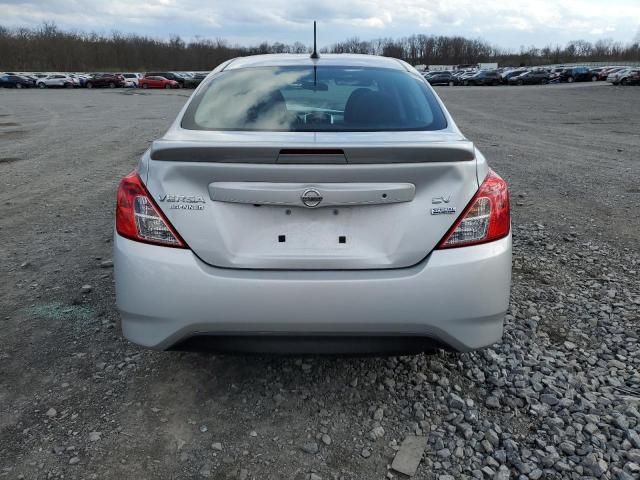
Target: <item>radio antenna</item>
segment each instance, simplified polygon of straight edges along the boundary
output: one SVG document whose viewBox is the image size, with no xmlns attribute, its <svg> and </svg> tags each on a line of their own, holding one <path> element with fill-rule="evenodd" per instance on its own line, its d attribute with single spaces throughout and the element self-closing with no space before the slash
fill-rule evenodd
<svg viewBox="0 0 640 480">
<path fill-rule="evenodd" d="M 319 59 L 320 57 L 319 53 L 317 51 L 316 31 L 316 21 L 314 21 L 313 24 L 313 31 L 314 29 L 313 38 L 314 40 L 313 51 L 310 57 L 312 59 Z"/>
</svg>

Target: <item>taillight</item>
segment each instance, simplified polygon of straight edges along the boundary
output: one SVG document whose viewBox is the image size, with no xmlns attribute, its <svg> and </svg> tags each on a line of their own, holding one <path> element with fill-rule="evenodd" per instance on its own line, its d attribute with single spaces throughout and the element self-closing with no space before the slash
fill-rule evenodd
<svg viewBox="0 0 640 480">
<path fill-rule="evenodd" d="M 119 185 L 117 193 L 116 218 L 116 231 L 123 237 L 142 242 L 179 248 L 187 248 L 185 243 L 156 205 L 137 173 L 133 171 L 122 179 Z"/>
<path fill-rule="evenodd" d="M 505 181 L 494 172 L 490 170 L 478 191 L 453 226 L 443 238 L 437 248 L 452 248 L 480 244 L 500 239 L 507 236 L 510 231 L 510 209 L 508 189 Z"/>
</svg>

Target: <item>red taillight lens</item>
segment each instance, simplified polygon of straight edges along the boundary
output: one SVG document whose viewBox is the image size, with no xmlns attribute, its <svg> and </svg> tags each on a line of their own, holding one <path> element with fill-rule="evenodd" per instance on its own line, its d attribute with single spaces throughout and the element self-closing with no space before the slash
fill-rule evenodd
<svg viewBox="0 0 640 480">
<path fill-rule="evenodd" d="M 494 172 L 490 170 L 478 191 L 463 212 L 460 217 L 444 237 L 437 248 L 452 248 L 480 244 L 500 239 L 508 235 L 510 231 L 510 209 L 508 189 L 505 181 Z"/>
<path fill-rule="evenodd" d="M 116 231 L 123 237 L 142 242 L 179 248 L 187 248 L 185 243 L 174 229 L 155 203 L 135 170 L 121 180 L 117 193 L 116 218 Z"/>
</svg>

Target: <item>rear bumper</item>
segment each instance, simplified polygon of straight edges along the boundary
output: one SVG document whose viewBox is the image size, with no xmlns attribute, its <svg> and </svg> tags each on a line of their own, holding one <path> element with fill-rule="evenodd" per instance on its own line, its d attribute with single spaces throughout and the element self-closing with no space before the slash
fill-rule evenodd
<svg viewBox="0 0 640 480">
<path fill-rule="evenodd" d="M 149 245 L 128 240 L 115 234 L 114 253 L 117 306 L 121 315 L 123 334 L 132 342 L 155 349 L 167 349 L 193 337 L 206 336 L 236 338 L 240 336 L 267 338 L 335 338 L 424 337 L 425 345 L 442 344 L 461 352 L 491 345 L 502 337 L 504 315 L 508 306 L 511 275 L 511 236 L 488 244 L 433 252 L 427 259 L 410 268 L 386 270 L 340 271 L 265 271 L 216 268 L 202 262 L 191 251 Z"/>
</svg>

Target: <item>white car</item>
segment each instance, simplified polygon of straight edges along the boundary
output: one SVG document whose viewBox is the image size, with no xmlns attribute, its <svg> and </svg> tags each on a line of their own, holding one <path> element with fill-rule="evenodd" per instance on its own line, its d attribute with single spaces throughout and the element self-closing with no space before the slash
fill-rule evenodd
<svg viewBox="0 0 640 480">
<path fill-rule="evenodd" d="M 81 76 L 77 74 L 68 74 L 69 78 L 73 81 L 74 87 L 79 87 L 83 85 L 85 79 L 83 78 L 81 78 Z"/>
<path fill-rule="evenodd" d="M 156 349 L 181 348 L 298 353 L 416 352 L 442 347 L 462 351 L 485 347 L 500 340 L 509 300 L 511 272 L 511 235 L 508 184 L 492 170 L 478 148 L 460 132 L 441 100 L 419 72 L 402 60 L 366 55 L 281 55 L 248 56 L 225 62 L 203 80 L 166 133 L 152 144 L 133 172 L 122 179 L 117 194 L 114 251 L 116 297 L 124 335 L 133 342 Z"/>
<path fill-rule="evenodd" d="M 130 87 L 137 88 L 139 85 L 139 79 L 142 78 L 142 74 L 138 73 L 124 73 L 120 74 L 125 78 L 125 87 Z"/>
<path fill-rule="evenodd" d="M 51 74 L 44 78 L 38 79 L 36 83 L 37 87 L 41 88 L 54 87 L 63 87 L 72 88 L 78 86 L 79 84 L 78 80 L 64 74 Z"/>
</svg>

